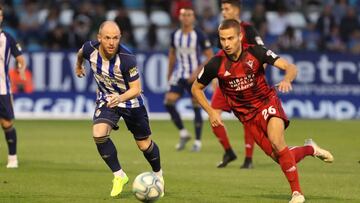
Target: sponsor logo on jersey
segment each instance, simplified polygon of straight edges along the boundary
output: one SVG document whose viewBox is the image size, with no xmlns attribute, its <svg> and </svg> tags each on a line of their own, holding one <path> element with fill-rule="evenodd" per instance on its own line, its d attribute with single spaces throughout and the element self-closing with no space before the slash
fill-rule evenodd
<svg viewBox="0 0 360 203">
<path fill-rule="evenodd" d="M 17 42 L 16 46 L 19 51 L 22 51 L 22 48 L 20 44 L 18 43 Z"/>
<path fill-rule="evenodd" d="M 224 74 L 224 76 L 230 76 L 232 74 L 226 70 Z"/>
<path fill-rule="evenodd" d="M 133 77 L 137 75 L 138 73 L 138 71 L 136 67 L 134 67 L 129 70 L 130 76 L 131 77 Z"/>
<path fill-rule="evenodd" d="M 274 60 L 277 56 L 273 51 L 269 50 L 266 52 L 267 57 L 268 56 L 270 56 L 274 58 Z"/>
<path fill-rule="evenodd" d="M 101 114 L 101 110 L 99 109 L 97 109 L 95 113 L 95 117 L 97 117 Z"/>
</svg>

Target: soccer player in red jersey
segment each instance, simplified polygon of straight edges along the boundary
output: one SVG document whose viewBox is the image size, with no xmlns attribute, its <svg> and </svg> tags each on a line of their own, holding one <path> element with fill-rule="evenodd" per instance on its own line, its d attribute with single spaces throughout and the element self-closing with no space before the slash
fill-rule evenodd
<svg viewBox="0 0 360 203">
<path fill-rule="evenodd" d="M 203 90 L 214 78 L 218 79 L 220 88 L 227 102 L 237 118 L 242 122 L 245 127 L 253 136 L 256 142 L 266 154 L 276 161 L 280 166 L 290 185 L 292 192 L 292 198 L 289 203 L 299 203 L 306 202 L 300 187 L 296 163 L 303 159 L 304 157 L 312 155 L 317 157 L 326 162 L 331 163 L 333 160 L 331 153 L 321 148 L 314 142 L 310 139 L 306 141 L 304 146 L 293 147 L 289 149 L 285 141 L 284 134 L 284 130 L 288 127 L 289 123 L 275 89 L 268 85 L 265 78 L 265 72 L 263 64 L 269 64 L 285 71 L 284 79 L 280 83 L 276 85 L 280 92 L 289 92 L 292 88 L 291 82 L 295 79 L 297 72 L 296 66 L 288 62 L 263 46 L 256 45 L 244 47 L 241 42 L 243 36 L 239 22 L 233 19 L 229 19 L 222 22 L 219 27 L 219 36 L 222 50 L 207 63 L 199 74 L 197 79 L 192 86 L 192 91 L 193 95 L 208 114 L 211 125 L 215 127 L 224 125 L 221 118 L 209 104 L 204 94 Z"/>
<path fill-rule="evenodd" d="M 234 19 L 239 21 L 243 33 L 242 44 L 251 44 L 264 45 L 263 41 L 256 30 L 253 25 L 243 21 L 242 22 L 240 18 L 241 6 L 241 0 L 222 0 L 221 4 L 223 19 Z M 212 126 L 212 130 L 225 150 L 222 161 L 218 165 L 217 167 L 220 168 L 226 167 L 229 162 L 233 161 L 237 158 L 231 146 L 226 130 L 225 126 L 215 126 L 217 127 Z M 254 138 L 244 125 L 245 156 L 244 162 L 241 168 L 248 169 L 253 167 L 252 162 L 252 158 L 254 147 Z M 230 113 L 231 109 L 221 91 L 220 88 L 216 87 L 213 95 L 211 101 L 211 105 L 219 116 L 220 116 L 224 110 Z"/>
</svg>

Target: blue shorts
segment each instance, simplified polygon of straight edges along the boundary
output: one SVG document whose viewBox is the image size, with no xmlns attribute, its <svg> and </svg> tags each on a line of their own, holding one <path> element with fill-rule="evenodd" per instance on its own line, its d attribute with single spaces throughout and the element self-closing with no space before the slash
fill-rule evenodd
<svg viewBox="0 0 360 203">
<path fill-rule="evenodd" d="M 179 79 L 177 82 L 170 85 L 170 89 L 169 92 L 173 92 L 177 93 L 182 96 L 184 94 L 185 90 L 192 96 L 191 90 L 192 84 L 193 83 L 188 83 L 187 79 Z"/>
<path fill-rule="evenodd" d="M 145 106 L 134 108 L 122 108 L 118 107 L 112 108 L 108 108 L 105 103 L 101 103 L 97 105 L 94 113 L 93 120 L 93 124 L 102 123 L 106 123 L 110 125 L 114 130 L 118 130 L 120 128 L 117 124 L 120 118 L 123 118 L 129 131 L 133 134 L 135 140 L 143 140 L 149 137 L 151 134 L 147 112 Z"/>
<path fill-rule="evenodd" d="M 14 119 L 14 114 L 12 100 L 12 95 L 8 94 L 6 95 L 0 95 L 0 118 L 1 118 L 5 119 L 10 120 Z"/>
</svg>

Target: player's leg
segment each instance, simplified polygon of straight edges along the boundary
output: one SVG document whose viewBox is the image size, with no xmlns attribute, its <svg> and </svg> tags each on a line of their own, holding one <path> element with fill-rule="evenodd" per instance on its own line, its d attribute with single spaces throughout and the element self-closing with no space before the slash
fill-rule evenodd
<svg viewBox="0 0 360 203">
<path fill-rule="evenodd" d="M 242 166 L 240 167 L 243 169 L 249 169 L 253 168 L 252 159 L 254 148 L 254 142 L 255 144 L 254 138 L 251 132 L 247 129 L 246 128 L 244 124 L 243 129 L 244 127 L 244 132 L 245 150 L 245 158 Z"/>
<path fill-rule="evenodd" d="M 212 130 L 212 131 L 218 139 L 219 142 L 222 146 L 225 152 L 223 156 L 222 161 L 216 167 L 221 168 L 226 167 L 229 162 L 233 161 L 237 158 L 232 148 L 227 134 L 226 127 L 224 126 L 217 126 L 215 127 L 211 126 Z M 220 88 L 216 88 L 212 97 L 211 101 L 211 105 L 215 110 L 218 115 L 221 116 L 222 112 L 226 111 L 230 112 L 231 110 L 225 99 L 225 98 L 221 92 Z"/>
<path fill-rule="evenodd" d="M 181 97 L 184 92 L 184 87 L 180 84 L 180 80 L 178 83 L 170 86 L 170 90 L 165 94 L 165 98 L 164 103 L 166 109 L 169 113 L 171 117 L 171 119 L 179 131 L 179 142 L 176 146 L 176 149 L 180 151 L 184 149 L 186 144 L 190 139 L 190 135 L 189 133 L 184 126 L 183 122 L 179 113 L 175 106 L 177 100 Z"/>
<path fill-rule="evenodd" d="M 284 136 L 284 131 L 285 127 L 284 120 L 280 118 L 276 117 L 271 117 L 268 122 L 267 127 L 267 134 L 279 163 L 283 172 L 285 175 L 290 185 L 292 192 L 293 196 L 291 201 L 296 202 L 304 202 L 305 200 L 301 194 L 301 190 L 299 182 L 298 173 L 296 163 L 294 157 L 287 146 Z M 296 201 L 297 198 L 300 201 Z"/>
<path fill-rule="evenodd" d="M 125 172 L 123 171 L 117 156 L 117 151 L 115 146 L 110 137 L 111 130 L 113 129 L 117 130 L 118 128 L 117 123 L 120 117 L 116 111 L 116 108 L 107 108 L 104 103 L 100 103 L 96 108 L 93 119 L 94 124 L 93 127 L 93 138 L 97 148 L 99 154 L 102 158 L 106 164 L 111 170 L 114 175 L 113 186 L 110 195 L 112 197 L 117 197 L 122 193 L 123 187 L 129 180 Z"/>
<path fill-rule="evenodd" d="M 203 123 L 203 119 L 201 113 L 201 108 L 197 101 L 193 98 L 192 101 L 194 112 L 194 122 L 195 136 L 195 140 L 193 145 L 191 151 L 196 152 L 200 151 L 201 149 L 201 139 Z"/>
<path fill-rule="evenodd" d="M 130 109 L 122 109 L 122 115 L 129 131 L 133 134 L 135 140 L 138 147 L 143 153 L 144 156 L 150 165 L 154 173 L 160 180 L 164 184 L 164 180 L 161 167 L 160 155 L 160 151 L 158 145 L 150 138 L 151 130 L 149 125 L 149 121 L 146 109 L 144 106 L 136 108 Z M 163 192 L 162 196 L 165 194 Z"/>
<path fill-rule="evenodd" d="M 0 95 L 0 122 L 5 135 L 5 137 L 8 147 L 8 162 L 6 167 L 9 168 L 18 168 L 17 149 L 17 135 L 16 130 L 13 124 L 14 115 L 11 95 Z"/>
</svg>

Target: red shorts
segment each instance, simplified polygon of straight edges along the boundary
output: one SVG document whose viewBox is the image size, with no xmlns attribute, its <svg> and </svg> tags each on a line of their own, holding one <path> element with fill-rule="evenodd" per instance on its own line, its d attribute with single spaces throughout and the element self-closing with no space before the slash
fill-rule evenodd
<svg viewBox="0 0 360 203">
<path fill-rule="evenodd" d="M 211 107 L 215 109 L 220 109 L 224 111 L 230 112 L 231 110 L 231 109 L 219 87 L 217 87 L 214 92 L 211 101 Z"/>
<path fill-rule="evenodd" d="M 284 121 L 285 127 L 286 128 L 288 127 L 289 123 L 289 121 L 282 107 L 280 99 L 276 96 L 273 96 L 268 103 L 262 106 L 253 118 L 244 122 L 243 123 L 245 130 L 249 132 L 253 136 L 255 141 L 262 149 L 267 155 L 271 156 L 271 155 L 273 151 L 272 146 L 268 138 L 267 129 L 268 121 L 269 121 L 271 117 L 276 117 L 280 118 Z"/>
</svg>

